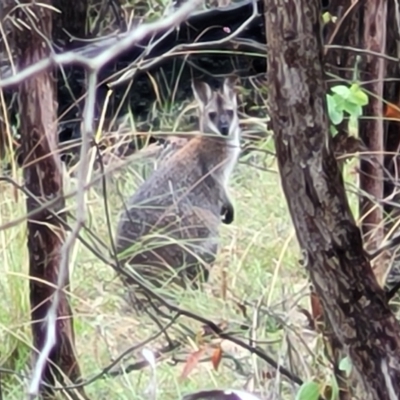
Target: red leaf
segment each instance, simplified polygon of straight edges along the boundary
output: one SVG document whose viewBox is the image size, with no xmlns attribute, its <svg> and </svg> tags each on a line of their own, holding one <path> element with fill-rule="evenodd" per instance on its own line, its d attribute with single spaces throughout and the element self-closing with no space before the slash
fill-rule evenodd
<svg viewBox="0 0 400 400">
<path fill-rule="evenodd" d="M 181 380 L 186 379 L 188 376 L 197 365 L 198 364 L 201 357 L 204 353 L 205 349 L 203 348 L 195 352 L 190 354 L 184 366 L 182 373 L 180 377 Z"/>
<path fill-rule="evenodd" d="M 221 347 L 217 347 L 214 351 L 211 358 L 212 364 L 215 370 L 217 371 L 222 358 L 222 351 Z"/>
<path fill-rule="evenodd" d="M 388 103 L 385 105 L 384 116 L 387 118 L 397 119 L 400 120 L 400 110 L 399 106 L 395 104 Z"/>
<path fill-rule="evenodd" d="M 322 305 L 320 300 L 317 294 L 313 291 L 311 293 L 311 304 L 312 316 L 315 322 L 318 322 L 322 320 L 323 312 Z"/>
</svg>

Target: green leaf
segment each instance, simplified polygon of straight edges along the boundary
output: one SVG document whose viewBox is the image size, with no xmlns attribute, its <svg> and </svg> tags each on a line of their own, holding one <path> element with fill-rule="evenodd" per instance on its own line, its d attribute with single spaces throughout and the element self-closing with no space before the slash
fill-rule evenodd
<svg viewBox="0 0 400 400">
<path fill-rule="evenodd" d="M 326 13 L 323 13 L 322 17 L 323 19 L 323 23 L 326 24 L 330 22 L 332 18 L 330 13 L 328 12 L 324 12 Z"/>
<path fill-rule="evenodd" d="M 352 103 L 353 102 L 345 101 L 343 109 L 351 116 L 357 118 L 362 114 L 362 109 L 360 105 Z"/>
<path fill-rule="evenodd" d="M 320 395 L 319 385 L 313 381 L 307 381 L 309 382 L 304 382 L 300 388 L 296 396 L 295 400 L 318 400 Z"/>
<path fill-rule="evenodd" d="M 346 99 L 345 99 L 341 96 L 337 94 L 335 94 L 332 96 L 336 104 L 336 108 L 342 110 L 343 108 L 344 102 L 345 104 Z"/>
<path fill-rule="evenodd" d="M 331 120 L 334 125 L 338 125 L 339 124 L 343 121 L 344 115 L 343 111 L 337 110 L 333 110 L 333 111 L 330 115 Z"/>
<path fill-rule="evenodd" d="M 333 109 L 329 114 L 331 121 L 334 125 L 338 125 L 339 124 L 343 121 L 344 115 L 343 111 Z"/>
<path fill-rule="evenodd" d="M 335 400 L 339 398 L 339 386 L 338 386 L 336 378 L 334 374 L 332 374 L 331 379 L 331 395 L 330 399 L 333 400 Z"/>
<path fill-rule="evenodd" d="M 344 99 L 346 99 L 351 95 L 350 88 L 344 85 L 338 85 L 331 88 L 331 89 L 333 93 L 337 94 Z"/>
<path fill-rule="evenodd" d="M 364 106 L 368 104 L 369 100 L 368 95 L 362 90 L 358 84 L 353 84 L 350 88 L 351 95 L 350 96 L 348 100 L 352 102 L 361 106 Z"/>
<path fill-rule="evenodd" d="M 346 373 L 347 377 L 349 376 L 352 368 L 352 364 L 350 359 L 349 357 L 345 357 L 340 361 L 339 366 L 339 370 L 343 371 Z"/>
<path fill-rule="evenodd" d="M 335 109 L 336 111 L 336 104 L 335 100 L 332 96 L 328 94 L 327 97 L 327 104 L 328 112 L 329 116 Z"/>
<path fill-rule="evenodd" d="M 329 94 L 326 95 L 328 104 L 329 107 L 330 104 L 335 105 L 336 103 L 333 96 Z"/>
<path fill-rule="evenodd" d="M 343 119 L 343 112 L 340 108 L 339 110 L 334 97 L 328 94 L 327 97 L 327 102 L 328 114 L 331 121 L 334 125 L 337 125 L 341 123 Z"/>
<path fill-rule="evenodd" d="M 334 125 L 330 125 L 330 128 L 329 129 L 332 136 L 333 136 L 338 133 L 338 131 L 335 127 Z"/>
<path fill-rule="evenodd" d="M 361 90 L 360 87 L 361 86 L 357 83 L 353 83 L 350 87 L 350 91 L 354 93 L 355 93 L 360 90 Z"/>
</svg>

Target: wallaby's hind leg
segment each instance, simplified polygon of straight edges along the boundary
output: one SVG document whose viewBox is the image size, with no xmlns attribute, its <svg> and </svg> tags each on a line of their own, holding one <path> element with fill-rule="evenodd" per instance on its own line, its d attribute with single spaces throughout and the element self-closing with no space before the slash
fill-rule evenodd
<svg viewBox="0 0 400 400">
<path fill-rule="evenodd" d="M 227 202 L 226 203 L 222 205 L 221 214 L 222 218 L 222 222 L 227 225 L 231 224 L 233 222 L 234 218 L 234 208 L 232 204 L 233 203 Z"/>
</svg>

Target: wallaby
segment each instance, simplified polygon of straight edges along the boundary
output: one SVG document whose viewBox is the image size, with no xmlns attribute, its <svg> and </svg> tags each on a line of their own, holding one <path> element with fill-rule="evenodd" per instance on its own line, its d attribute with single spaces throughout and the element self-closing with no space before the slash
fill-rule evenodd
<svg viewBox="0 0 400 400">
<path fill-rule="evenodd" d="M 162 168 L 163 163 L 171 158 L 174 153 L 184 147 L 193 137 L 183 136 L 180 137 L 176 136 L 168 136 L 162 145 L 161 149 L 158 150 L 158 155 L 155 162 L 155 169 Z M 232 224 L 234 217 L 234 211 L 233 207 L 231 203 L 223 204 L 222 205 L 221 211 L 222 221 L 225 224 Z M 201 127 L 200 130 L 204 130 Z M 201 126 L 202 121 L 200 121 Z"/>
<path fill-rule="evenodd" d="M 157 286 L 169 279 L 162 274 L 169 272 L 173 281 L 185 286 L 188 280 L 195 288 L 200 275 L 207 281 L 209 276 L 209 269 L 215 261 L 218 248 L 219 229 L 221 222 L 221 210 L 225 210 L 225 220 L 232 222 L 235 215 L 227 191 L 228 181 L 240 152 L 240 131 L 237 110 L 237 100 L 232 81 L 226 78 L 220 91 L 212 91 L 209 85 L 203 82 L 193 82 L 192 87 L 194 95 L 199 104 L 200 133 L 164 157 L 162 163 L 138 189 L 129 200 L 125 210 L 121 215 L 117 229 L 116 247 L 122 261 L 130 263 L 135 271 L 140 272 L 144 278 Z M 126 284 L 133 283 L 131 279 L 124 278 Z"/>
</svg>

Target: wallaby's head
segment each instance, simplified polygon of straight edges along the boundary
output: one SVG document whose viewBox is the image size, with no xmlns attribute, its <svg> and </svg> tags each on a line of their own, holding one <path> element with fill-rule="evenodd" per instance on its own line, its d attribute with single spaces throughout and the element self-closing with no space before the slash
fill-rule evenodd
<svg viewBox="0 0 400 400">
<path fill-rule="evenodd" d="M 192 86 L 194 95 L 199 104 L 200 130 L 204 133 L 213 133 L 219 135 L 227 136 L 231 135 L 233 138 L 237 138 L 239 133 L 239 121 L 237 113 L 237 98 L 233 86 L 233 80 L 228 78 L 223 83 L 222 87 L 217 91 L 213 91 L 207 83 L 199 81 L 193 81 Z"/>
</svg>

